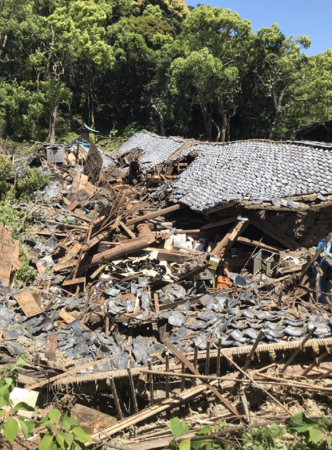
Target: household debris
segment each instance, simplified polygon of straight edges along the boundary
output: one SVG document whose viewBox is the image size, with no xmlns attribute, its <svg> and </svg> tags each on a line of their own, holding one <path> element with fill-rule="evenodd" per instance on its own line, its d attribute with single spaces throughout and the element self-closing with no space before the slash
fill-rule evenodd
<svg viewBox="0 0 332 450">
<path fill-rule="evenodd" d="M 176 408 L 201 408 L 204 395 L 223 405 L 223 416 L 255 415 L 257 404 L 248 394 L 253 388 L 262 392 L 262 403 L 257 408 L 262 414 L 267 401 L 289 412 L 287 401 L 299 390 L 309 396 L 314 391 L 326 405 L 331 394 L 332 294 L 330 215 L 332 204 L 329 169 L 331 156 L 327 150 L 287 143 L 257 142 L 238 142 L 225 145 L 200 144 L 178 138 L 163 138 L 143 132 L 134 136 L 110 157 L 101 153 L 94 143 L 85 148 L 75 143 L 65 148 L 65 163 L 61 165 L 49 162 L 47 145 L 37 154 L 17 161 L 16 173 L 20 176 L 24 167 L 31 165 L 48 174 L 51 183 L 36 195 L 34 204 L 19 203 L 14 208 L 33 215 L 28 232 L 23 237 L 23 250 L 38 273 L 35 280 L 28 288 L 14 280 L 19 264 L 19 243 L 12 243 L 10 232 L 1 224 L 3 262 L 0 269 L 0 307 L 1 353 L 4 364 L 19 354 L 29 353 L 31 357 L 19 379 L 20 387 L 36 390 L 52 388 L 54 402 L 70 398 L 79 405 L 73 413 L 93 418 L 93 438 L 101 440 Z M 96 397 L 102 401 L 100 416 L 88 411 Z M 282 399 L 273 391 L 282 388 L 288 393 Z"/>
</svg>

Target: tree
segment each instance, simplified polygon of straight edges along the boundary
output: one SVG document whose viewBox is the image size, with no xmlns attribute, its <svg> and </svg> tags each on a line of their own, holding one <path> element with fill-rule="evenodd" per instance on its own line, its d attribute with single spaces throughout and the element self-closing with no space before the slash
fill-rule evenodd
<svg viewBox="0 0 332 450">
<path fill-rule="evenodd" d="M 207 137 L 210 141 L 214 139 L 223 142 L 230 139 L 230 122 L 241 102 L 241 86 L 250 58 L 250 53 L 249 49 L 252 42 L 252 36 L 251 23 L 246 20 L 242 20 L 238 14 L 221 8 L 212 8 L 208 6 L 199 6 L 184 20 L 181 41 L 183 48 L 183 56 L 175 59 L 170 68 L 171 79 L 170 86 L 172 93 L 176 95 L 186 90 L 188 96 L 192 97 L 193 104 L 199 105 L 204 123 Z"/>
<path fill-rule="evenodd" d="M 282 116 L 289 108 L 292 108 L 299 102 L 308 100 L 295 95 L 295 85 L 299 82 L 303 82 L 304 73 L 307 72 L 308 59 L 301 49 L 309 48 L 310 42 L 307 37 L 301 37 L 295 40 L 292 36 L 286 39 L 284 35 L 279 29 L 277 24 L 273 24 L 272 28 L 263 28 L 258 31 L 256 39 L 258 46 L 258 52 L 256 56 L 256 67 L 255 71 L 260 82 L 265 87 L 265 95 L 272 100 L 273 112 L 273 117 L 269 126 L 269 138 L 272 139 L 275 135 Z"/>
<path fill-rule="evenodd" d="M 120 128 L 122 122 L 133 123 L 146 123 L 152 129 L 162 134 L 165 133 L 165 117 L 166 112 L 165 99 L 167 92 L 167 81 L 165 77 L 169 67 L 169 49 L 173 42 L 176 31 L 173 21 L 166 18 L 160 6 L 148 4 L 139 15 L 124 17 L 108 28 L 108 41 L 114 50 L 115 62 L 114 67 L 108 73 L 105 80 L 107 91 L 106 99 L 111 108 L 116 105 L 114 119 Z M 156 120 L 158 124 L 155 130 Z"/>
<path fill-rule="evenodd" d="M 132 6 L 136 14 L 140 15 L 150 6 L 158 6 L 163 13 L 168 16 L 173 16 L 175 19 L 180 20 L 184 19 L 188 14 L 189 10 L 184 0 L 135 0 L 132 2 Z"/>
</svg>

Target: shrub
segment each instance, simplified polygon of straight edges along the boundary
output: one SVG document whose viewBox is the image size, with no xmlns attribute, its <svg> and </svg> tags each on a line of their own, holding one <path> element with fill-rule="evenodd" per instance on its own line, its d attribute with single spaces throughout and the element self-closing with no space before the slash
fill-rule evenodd
<svg viewBox="0 0 332 450">
<path fill-rule="evenodd" d="M 1 222 L 10 229 L 12 236 L 13 241 L 18 240 L 22 242 L 23 238 L 22 231 L 24 231 L 29 221 L 29 217 L 25 217 L 25 212 L 16 210 L 12 208 L 11 204 L 7 201 L 2 201 L 4 202 L 0 202 L 0 222 Z"/>
<path fill-rule="evenodd" d="M 39 171 L 38 169 L 34 168 L 33 169 L 27 168 L 23 177 L 18 180 L 17 187 L 18 194 L 21 200 L 29 200 L 33 198 L 36 191 L 40 190 L 49 184 L 49 180 L 47 176 Z"/>
<path fill-rule="evenodd" d="M 5 157 L 1 155 L 0 156 L 0 197 L 3 197 L 9 191 L 11 187 L 9 183 L 6 182 L 6 181 L 10 175 L 12 168 L 12 166 L 9 160 Z"/>
<path fill-rule="evenodd" d="M 16 279 L 17 281 L 21 281 L 25 284 L 29 284 L 29 283 L 33 282 L 36 276 L 36 271 L 29 266 L 29 260 L 25 253 L 20 248 L 20 258 L 19 258 L 22 263 L 22 266 L 17 270 L 16 275 Z"/>
</svg>

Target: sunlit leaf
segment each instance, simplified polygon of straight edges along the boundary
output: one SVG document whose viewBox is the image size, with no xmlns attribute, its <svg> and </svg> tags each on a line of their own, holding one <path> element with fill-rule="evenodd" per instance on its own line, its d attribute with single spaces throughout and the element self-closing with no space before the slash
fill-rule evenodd
<svg viewBox="0 0 332 450">
<path fill-rule="evenodd" d="M 189 427 L 188 426 L 185 422 L 181 421 L 176 417 L 170 420 L 170 428 L 172 433 L 175 437 L 179 437 L 185 434 L 189 431 Z"/>
<path fill-rule="evenodd" d="M 77 440 L 83 443 L 89 442 L 93 442 L 92 438 L 80 427 L 76 427 L 72 429 L 72 432 L 75 436 Z"/>
<path fill-rule="evenodd" d="M 19 431 L 19 427 L 18 423 L 15 419 L 11 418 L 10 418 L 5 422 L 4 427 L 4 434 L 8 441 L 12 444 L 17 436 Z"/>
</svg>

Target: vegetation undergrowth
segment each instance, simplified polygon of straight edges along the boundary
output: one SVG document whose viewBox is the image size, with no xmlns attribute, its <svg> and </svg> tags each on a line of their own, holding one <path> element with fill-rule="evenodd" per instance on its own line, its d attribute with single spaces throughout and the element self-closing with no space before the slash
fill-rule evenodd
<svg viewBox="0 0 332 450">
<path fill-rule="evenodd" d="M 243 427 L 240 425 L 231 425 L 220 419 L 214 426 L 206 426 L 196 433 L 194 438 L 180 438 L 190 431 L 187 424 L 176 417 L 170 420 L 170 428 L 174 438 L 170 443 L 170 447 L 176 450 L 278 450 L 326 450 L 331 449 L 332 439 L 332 417 L 309 418 L 302 411 L 281 425 L 274 423 L 267 426 L 257 427 Z"/>
<path fill-rule="evenodd" d="M 9 396 L 16 385 L 18 375 L 24 364 L 24 360 L 20 358 L 14 366 L 8 365 L 0 374 L 0 444 L 2 448 L 9 443 L 11 449 L 15 440 L 20 444 L 25 441 L 37 435 L 40 437 L 39 450 L 85 450 L 85 444 L 92 441 L 91 437 L 80 427 L 76 419 L 62 413 L 57 409 L 52 410 L 46 415 L 42 416 L 38 410 L 23 402 L 17 403 L 15 406 Z M 20 412 L 27 411 L 31 413 L 31 417 L 26 417 Z"/>
<path fill-rule="evenodd" d="M 22 200 L 31 200 L 36 192 L 44 187 L 49 184 L 49 180 L 47 176 L 39 171 L 35 168 L 27 168 L 23 177 L 18 180 L 17 185 L 17 193 L 21 201 Z"/>
<path fill-rule="evenodd" d="M 29 260 L 28 258 L 22 249 L 22 247 L 20 244 L 20 253 L 19 258 L 22 265 L 17 271 L 15 277 L 17 281 L 21 281 L 25 284 L 28 284 L 33 282 L 36 276 L 36 271 L 32 268 L 29 265 Z"/>
<path fill-rule="evenodd" d="M 16 280 L 21 281 L 26 284 L 32 282 L 36 275 L 35 270 L 29 267 L 29 260 L 23 250 L 22 245 L 24 238 L 24 233 L 27 229 L 31 220 L 31 216 L 27 212 L 12 208 L 15 201 L 28 201 L 33 200 L 37 191 L 49 184 L 48 176 L 34 168 L 26 168 L 22 177 L 18 179 L 15 186 L 7 182 L 10 177 L 12 170 L 11 162 L 4 156 L 0 156 L 0 222 L 4 224 L 10 230 L 12 237 L 12 241 L 20 241 L 20 250 L 19 259 L 22 264 L 16 273 Z"/>
</svg>

